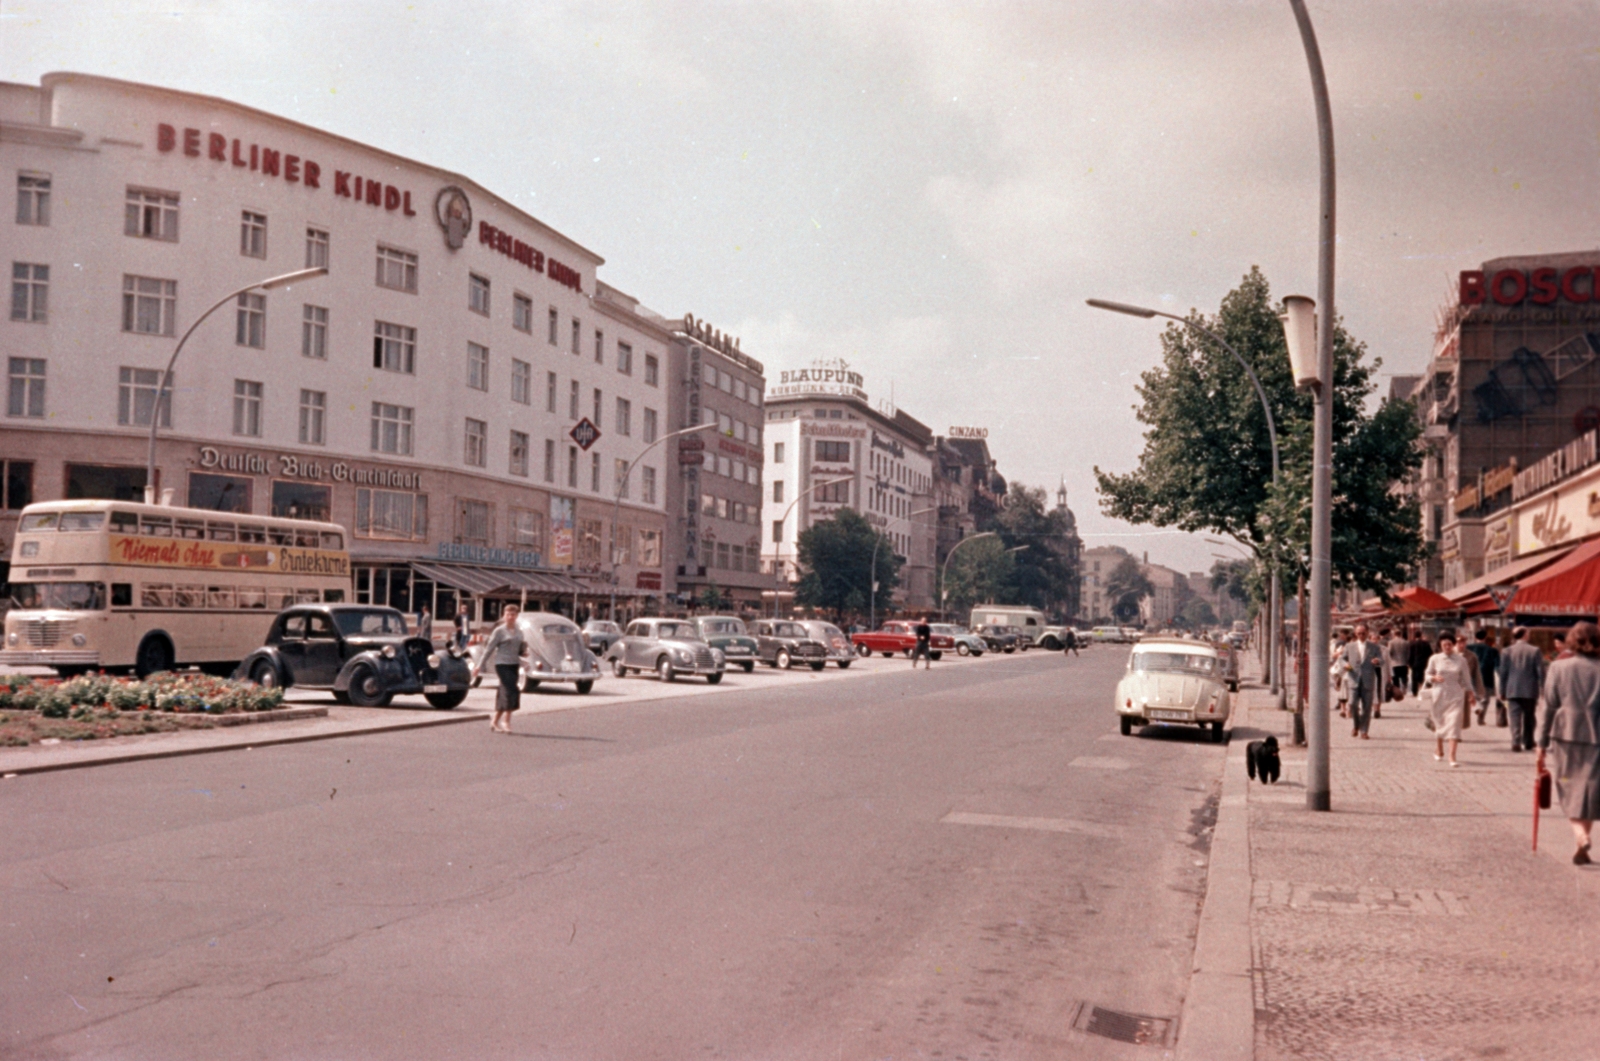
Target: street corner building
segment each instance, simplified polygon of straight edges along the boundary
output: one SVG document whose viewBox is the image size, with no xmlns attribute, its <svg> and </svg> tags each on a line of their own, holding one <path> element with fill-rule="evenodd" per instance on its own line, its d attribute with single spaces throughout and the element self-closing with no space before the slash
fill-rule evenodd
<svg viewBox="0 0 1600 1061">
<path fill-rule="evenodd" d="M 58 72 L 33 85 L 0 84 L 0 140 L 16 206 L 7 231 L 13 302 L 6 328 L 7 404 L 0 454 L 0 541 L 8 555 L 19 509 L 34 500 L 143 497 L 149 429 L 158 422 L 154 493 L 197 508 L 332 520 L 349 528 L 355 599 L 448 617 L 465 605 L 480 620 L 511 599 L 571 613 L 617 599 L 619 613 L 637 613 L 675 589 L 671 571 L 710 572 L 752 568 L 759 530 L 761 365 L 716 343 L 694 319 L 667 320 L 597 278 L 603 258 L 463 176 L 221 99 L 89 75 Z M 695 509 L 666 507 L 687 478 L 683 455 L 655 442 L 693 422 L 695 388 L 718 395 L 698 407 L 731 423 L 713 442 L 690 496 L 716 499 L 695 537 Z M 327 274 L 238 295 L 198 326 L 183 348 L 166 393 L 160 378 L 182 335 L 211 305 L 250 284 L 317 266 Z M 678 371 L 700 351 L 700 376 Z"/>
</svg>

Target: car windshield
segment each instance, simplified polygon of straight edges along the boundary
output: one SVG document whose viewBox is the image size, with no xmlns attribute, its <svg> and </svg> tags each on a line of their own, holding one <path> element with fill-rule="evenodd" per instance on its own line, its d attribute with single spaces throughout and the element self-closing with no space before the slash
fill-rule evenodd
<svg viewBox="0 0 1600 1061">
<path fill-rule="evenodd" d="M 106 606 L 105 584 L 97 582 L 62 582 L 28 583 L 11 584 L 11 599 L 13 608 L 30 610 L 51 609 L 77 611 L 103 611 Z"/>
<path fill-rule="evenodd" d="M 778 622 L 773 624 L 773 636 L 777 637 L 798 638 L 803 638 L 807 636 L 803 627 L 796 623 L 790 622 Z"/>
<path fill-rule="evenodd" d="M 831 624 L 821 623 L 817 627 L 822 636 L 830 638 L 842 638 L 843 634 L 839 629 Z"/>
<path fill-rule="evenodd" d="M 657 628 L 657 637 L 665 639 L 684 639 L 695 640 L 699 637 L 692 624 L 684 622 L 663 622 Z"/>
<path fill-rule="evenodd" d="M 746 632 L 741 621 L 733 619 L 702 620 L 703 632 L 707 634 L 734 635 L 741 635 Z"/>
<path fill-rule="evenodd" d="M 586 629 L 591 632 L 607 634 L 613 634 L 618 632 L 618 628 L 615 623 L 604 621 L 592 621 L 586 625 Z M 551 632 L 550 628 L 546 627 L 546 633 Z"/>
<path fill-rule="evenodd" d="M 407 632 L 405 619 L 400 612 L 392 609 L 373 609 L 369 610 L 340 610 L 333 613 L 336 624 L 344 636 L 374 635 L 402 635 Z"/>
<path fill-rule="evenodd" d="M 1211 674 L 1216 672 L 1217 661 L 1216 657 L 1202 654 L 1174 652 L 1142 651 L 1132 654 L 1131 670 L 1142 671 L 1184 672 L 1190 673 Z"/>
</svg>

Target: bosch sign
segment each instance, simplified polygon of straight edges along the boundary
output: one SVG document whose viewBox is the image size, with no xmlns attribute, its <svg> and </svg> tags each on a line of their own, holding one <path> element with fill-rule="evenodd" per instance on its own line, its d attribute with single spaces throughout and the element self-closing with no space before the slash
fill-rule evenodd
<svg viewBox="0 0 1600 1061">
<path fill-rule="evenodd" d="M 1567 268 L 1541 267 L 1526 271 L 1515 269 L 1501 269 L 1490 275 L 1481 270 L 1467 270 L 1460 273 L 1459 301 L 1462 306 L 1481 305 L 1490 301 L 1503 306 L 1514 306 L 1526 301 L 1536 305 L 1551 305 L 1559 299 L 1576 304 L 1597 302 L 1596 266 L 1583 265 Z"/>
</svg>

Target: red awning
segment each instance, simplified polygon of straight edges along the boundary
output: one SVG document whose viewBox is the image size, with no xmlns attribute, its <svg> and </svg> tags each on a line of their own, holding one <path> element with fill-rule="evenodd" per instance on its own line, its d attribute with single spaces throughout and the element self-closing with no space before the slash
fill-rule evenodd
<svg viewBox="0 0 1600 1061">
<path fill-rule="evenodd" d="M 1600 613 L 1600 539 L 1578 546 L 1562 559 L 1537 573 L 1520 580 L 1518 591 L 1507 610 L 1515 614 L 1590 616 Z"/>
<path fill-rule="evenodd" d="M 1437 592 L 1419 586 L 1409 588 L 1393 595 L 1394 603 L 1384 609 L 1379 598 L 1372 598 L 1364 603 L 1363 611 L 1394 615 L 1412 615 L 1437 612 L 1453 612 L 1459 610 L 1460 605 Z"/>
</svg>

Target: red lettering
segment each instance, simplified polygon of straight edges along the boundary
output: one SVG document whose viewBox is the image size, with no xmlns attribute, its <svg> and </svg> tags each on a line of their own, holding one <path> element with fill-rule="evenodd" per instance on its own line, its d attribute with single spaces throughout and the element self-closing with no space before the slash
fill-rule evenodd
<svg viewBox="0 0 1600 1061">
<path fill-rule="evenodd" d="M 1529 278 L 1532 294 L 1530 300 L 1535 304 L 1544 305 L 1553 303 L 1559 295 L 1556 280 L 1556 269 L 1548 267 L 1534 269 Z"/>
<path fill-rule="evenodd" d="M 250 147 L 250 158 L 249 167 L 251 171 L 257 171 L 259 168 L 259 146 L 253 143 Z"/>
<path fill-rule="evenodd" d="M 492 245 L 494 228 L 486 221 L 480 221 L 479 232 L 480 244 Z"/>
<path fill-rule="evenodd" d="M 290 154 L 284 156 L 284 179 L 288 182 L 298 182 L 300 175 L 300 160 L 298 156 Z"/>
<path fill-rule="evenodd" d="M 382 196 L 383 186 L 381 183 L 368 178 L 366 181 L 366 189 L 365 200 L 368 205 L 380 206 L 382 203 Z"/>
<path fill-rule="evenodd" d="M 208 155 L 211 160 L 226 161 L 227 139 L 220 134 L 213 132 L 208 135 Z"/>
<path fill-rule="evenodd" d="M 535 271 L 540 272 L 544 272 L 545 260 L 542 252 L 535 250 L 533 253 L 533 261 L 532 266 Z"/>
<path fill-rule="evenodd" d="M 1518 270 L 1502 270 L 1495 274 L 1490 284 L 1490 292 L 1495 301 L 1502 305 L 1514 305 L 1522 301 L 1526 294 L 1527 288 L 1526 277 Z M 1512 282 L 1512 291 L 1508 294 L 1505 287 L 1507 281 Z"/>
<path fill-rule="evenodd" d="M 348 197 L 352 195 L 350 184 L 350 173 L 343 171 L 336 171 L 335 176 L 335 194 L 339 196 Z M 356 178 L 358 182 L 360 178 Z"/>
<path fill-rule="evenodd" d="M 158 150 L 162 152 L 170 152 L 176 145 L 176 130 L 171 124 L 159 123 L 157 130 L 157 136 Z"/>
<path fill-rule="evenodd" d="M 1459 290 L 1458 301 L 1460 305 L 1474 305 L 1483 304 L 1487 298 L 1484 283 L 1484 272 L 1477 270 L 1461 271 L 1459 278 Z"/>
<path fill-rule="evenodd" d="M 278 176 L 280 169 L 280 152 L 276 150 L 263 148 L 262 153 L 262 161 L 261 170 L 264 175 Z"/>
<path fill-rule="evenodd" d="M 307 160 L 304 165 L 304 183 L 307 187 L 314 188 L 320 188 L 320 168 L 318 164 L 312 161 Z"/>
<path fill-rule="evenodd" d="M 398 209 L 401 203 L 401 198 L 399 190 L 393 186 L 384 185 L 384 209 L 392 211 Z"/>
<path fill-rule="evenodd" d="M 412 208 L 411 203 L 411 194 L 409 190 L 404 192 L 403 201 L 403 214 L 406 216 L 415 216 L 415 212 Z"/>
<path fill-rule="evenodd" d="M 200 153 L 200 130 L 187 127 L 184 131 L 184 153 L 189 156 L 198 157 Z"/>
<path fill-rule="evenodd" d="M 241 156 L 241 143 L 239 139 L 235 138 L 232 142 L 232 164 L 237 167 L 245 167 L 249 163 Z"/>
<path fill-rule="evenodd" d="M 1560 286 L 1562 296 L 1570 302 L 1581 304 L 1592 300 L 1594 286 L 1593 282 L 1594 270 L 1589 267 L 1580 267 L 1569 268 L 1561 277 Z M 1574 285 L 1574 281 L 1589 276 L 1590 282 L 1588 291 L 1580 291 Z"/>
</svg>

